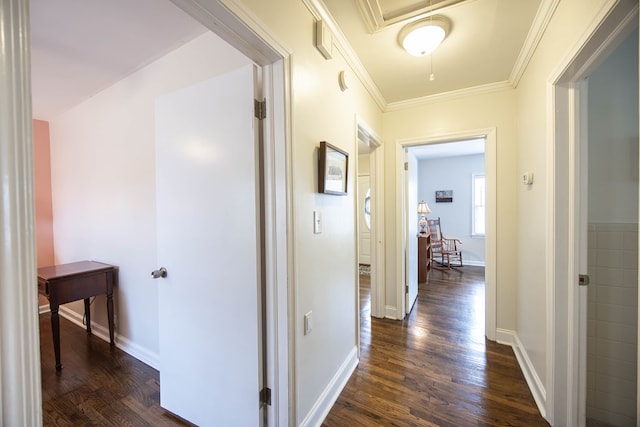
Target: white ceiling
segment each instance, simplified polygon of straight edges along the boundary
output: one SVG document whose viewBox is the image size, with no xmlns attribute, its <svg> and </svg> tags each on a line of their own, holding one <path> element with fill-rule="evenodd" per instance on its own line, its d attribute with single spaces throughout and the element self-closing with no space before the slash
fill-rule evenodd
<svg viewBox="0 0 640 427">
<path fill-rule="evenodd" d="M 34 118 L 47 120 L 87 99 L 118 81 L 206 31 L 204 27 L 166 0 L 30 0 L 31 28 L 32 93 Z"/>
<path fill-rule="evenodd" d="M 535 33 L 543 30 L 535 27 L 536 13 L 551 4 L 553 0 L 432 0 L 428 3 L 423 0 L 303 0 L 324 7 L 339 26 L 334 36 L 346 40 L 364 69 L 356 72 L 368 87 L 381 95 L 384 105 L 492 84 L 511 82 L 528 50 L 534 48 Z M 206 31 L 204 27 L 188 16 L 168 0 L 30 0 L 33 102 L 34 117 L 47 120 L 81 102 Z M 434 13 L 445 15 L 452 23 L 450 34 L 433 55 L 433 70 L 437 79 L 429 81 L 429 57 L 416 58 L 403 51 L 397 43 L 397 34 L 405 23 L 424 17 L 430 3 L 433 7 L 446 6 Z M 364 7 L 379 9 L 367 19 L 359 10 Z M 367 23 L 366 19 L 379 20 L 378 24 Z"/>
<path fill-rule="evenodd" d="M 398 42 L 398 34 L 401 28 L 408 23 L 430 15 L 423 10 L 429 2 L 421 0 L 321 0 L 358 56 L 387 103 L 392 103 L 475 87 L 509 81 L 521 51 L 531 48 L 525 42 L 531 29 L 533 34 L 541 29 L 532 26 L 539 8 L 547 7 L 549 2 L 540 0 L 468 0 L 456 2 L 441 0 L 432 1 L 436 8 L 439 3 L 452 5 L 434 11 L 433 13 L 446 16 L 451 22 L 451 31 L 441 45 L 431 56 L 421 57 L 411 56 L 401 48 Z M 372 32 L 366 18 L 361 12 L 363 8 L 385 12 L 391 17 L 404 13 L 404 20 Z M 431 63 L 435 77 L 434 81 L 429 80 Z M 365 2 L 367 7 L 358 7 Z"/>
</svg>

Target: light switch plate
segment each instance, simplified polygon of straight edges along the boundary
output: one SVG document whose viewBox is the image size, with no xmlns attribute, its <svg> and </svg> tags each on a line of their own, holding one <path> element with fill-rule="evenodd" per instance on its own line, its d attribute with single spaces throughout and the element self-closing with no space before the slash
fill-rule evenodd
<svg viewBox="0 0 640 427">
<path fill-rule="evenodd" d="M 322 233 L 322 225 L 321 212 L 319 211 L 314 211 L 314 217 L 313 215 L 314 225 L 314 234 L 318 234 Z"/>
</svg>

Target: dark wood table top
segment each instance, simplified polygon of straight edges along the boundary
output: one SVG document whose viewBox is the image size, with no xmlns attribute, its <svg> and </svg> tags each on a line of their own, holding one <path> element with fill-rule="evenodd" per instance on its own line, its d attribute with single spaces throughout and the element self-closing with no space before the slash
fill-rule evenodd
<svg viewBox="0 0 640 427">
<path fill-rule="evenodd" d="M 113 265 L 111 265 L 93 261 L 81 261 L 72 263 L 50 266 L 38 268 L 38 278 L 44 280 L 58 279 L 85 273 L 91 273 L 109 270 L 115 268 Z"/>
</svg>

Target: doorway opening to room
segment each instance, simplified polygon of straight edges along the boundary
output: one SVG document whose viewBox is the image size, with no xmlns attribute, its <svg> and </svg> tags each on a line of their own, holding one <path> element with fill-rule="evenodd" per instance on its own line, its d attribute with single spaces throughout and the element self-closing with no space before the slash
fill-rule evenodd
<svg viewBox="0 0 640 427">
<path fill-rule="evenodd" d="M 383 176 L 384 164 L 383 147 L 380 138 L 362 121 L 358 119 L 357 128 L 357 184 L 356 188 L 357 210 L 356 219 L 358 238 L 357 251 L 358 255 L 357 284 L 356 291 L 358 308 L 357 313 L 359 350 L 362 343 L 363 337 L 369 328 L 371 317 L 385 317 L 384 293 L 383 232 L 384 228 L 383 217 L 384 206 L 383 201 Z"/>
<path fill-rule="evenodd" d="M 398 282 L 397 296 L 403 317 L 411 311 L 421 289 L 427 287 L 433 280 L 454 282 L 461 279 L 466 274 L 480 276 L 484 285 L 477 303 L 483 316 L 477 316 L 478 326 L 489 340 L 496 340 L 496 172 L 495 129 L 488 129 L 464 132 L 454 135 L 399 141 L 396 148 L 398 161 L 396 178 L 402 201 L 397 208 L 402 240 L 397 268 Z M 440 226 L 432 238 L 440 240 L 440 232 L 446 239 L 457 238 L 463 267 L 450 268 L 447 261 L 429 251 L 419 251 L 419 243 L 424 244 L 425 221 L 439 219 Z M 460 260 L 452 260 L 451 265 L 459 264 Z"/>
<path fill-rule="evenodd" d="M 640 396 L 637 392 L 638 264 L 638 4 L 620 2 L 610 8 L 590 34 L 585 35 L 565 64 L 550 78 L 549 91 L 555 126 L 551 139 L 549 182 L 554 183 L 549 192 L 547 213 L 551 238 L 547 241 L 547 250 L 555 256 L 548 259 L 548 306 L 549 332 L 547 346 L 555 350 L 548 355 L 549 372 L 546 390 L 548 420 L 553 424 L 598 426 L 603 425 L 636 425 Z"/>
</svg>

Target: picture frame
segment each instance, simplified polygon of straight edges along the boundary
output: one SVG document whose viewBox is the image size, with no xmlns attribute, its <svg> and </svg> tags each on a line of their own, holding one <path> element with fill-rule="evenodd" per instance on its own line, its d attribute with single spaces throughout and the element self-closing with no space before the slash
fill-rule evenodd
<svg viewBox="0 0 640 427">
<path fill-rule="evenodd" d="M 453 202 L 453 190 L 437 190 L 435 193 L 435 199 L 436 203 L 449 203 Z"/>
<path fill-rule="evenodd" d="M 340 149 L 325 141 L 321 141 L 318 151 L 318 193 L 334 195 L 347 195 L 348 160 L 348 153 Z"/>
</svg>

